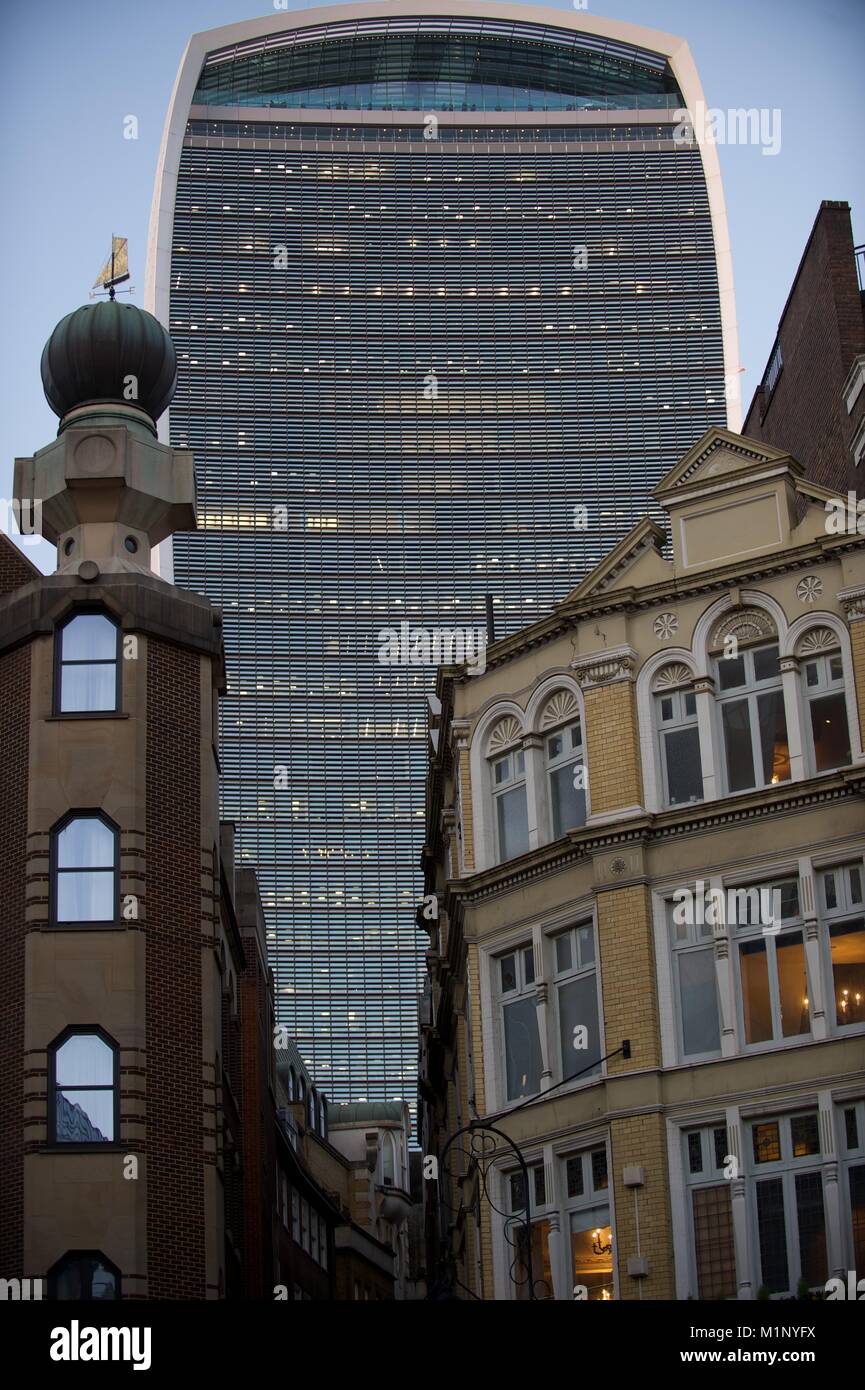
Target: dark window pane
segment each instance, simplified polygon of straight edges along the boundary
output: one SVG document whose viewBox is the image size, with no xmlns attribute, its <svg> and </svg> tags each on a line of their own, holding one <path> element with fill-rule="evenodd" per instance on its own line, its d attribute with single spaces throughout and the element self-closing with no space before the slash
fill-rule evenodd
<svg viewBox="0 0 865 1390">
<path fill-rule="evenodd" d="M 570 829 L 584 825 L 586 818 L 586 800 L 585 789 L 575 787 L 575 779 L 582 764 L 572 764 L 553 771 L 550 775 L 554 838 L 557 838 Z"/>
<path fill-rule="evenodd" d="M 824 1285 L 828 1276 L 822 1180 L 820 1172 L 796 1174 L 795 1181 L 801 1276 L 810 1286 Z"/>
<path fill-rule="evenodd" d="M 685 1055 L 697 1055 L 719 1050 L 720 1041 L 714 949 L 710 947 L 703 949 L 683 952 L 678 955 L 678 969 L 683 1051 Z"/>
<path fill-rule="evenodd" d="M 545 1172 L 543 1164 L 537 1166 L 533 1169 L 534 1183 L 534 1201 L 537 1206 L 546 1205 Z"/>
<path fill-rule="evenodd" d="M 820 772 L 847 765 L 851 758 L 850 742 L 844 694 L 840 692 L 812 700 L 810 704 L 811 725 L 814 744 L 816 770 Z"/>
<path fill-rule="evenodd" d="M 562 1071 L 563 1079 L 569 1079 L 579 1072 L 589 1076 L 588 1068 L 595 1069 L 601 1057 L 598 1018 L 596 976 L 592 973 L 559 986 L 558 994 Z M 584 1039 L 581 1032 L 578 1039 L 574 1031 L 579 1027 L 586 1028 L 585 1047 L 575 1048 L 575 1041 Z"/>
<path fill-rule="evenodd" d="M 849 1169 L 849 1184 L 853 1241 L 853 1263 L 857 1271 L 865 1268 L 865 1165 L 858 1165 Z"/>
<path fill-rule="evenodd" d="M 669 800 L 670 806 L 702 800 L 703 788 L 698 727 L 692 727 L 668 732 L 664 736 L 664 742 Z"/>
<path fill-rule="evenodd" d="M 779 650 L 777 645 L 767 647 L 755 650 L 753 654 L 755 679 L 759 681 L 774 678 L 780 675 Z"/>
<path fill-rule="evenodd" d="M 556 968 L 558 972 L 563 972 L 571 969 L 572 962 L 571 957 L 571 938 L 568 932 L 556 938 Z"/>
<path fill-rule="evenodd" d="M 567 1194 L 569 1198 L 577 1197 L 583 1195 L 584 1186 L 583 1177 L 583 1161 L 581 1156 L 567 1158 L 566 1165 L 566 1174 Z"/>
<path fill-rule="evenodd" d="M 757 1211 L 762 1284 L 772 1293 L 786 1292 L 789 1286 L 783 1192 L 781 1178 L 775 1178 L 757 1182 Z"/>
<path fill-rule="evenodd" d="M 541 1061 L 536 1007 L 533 999 L 524 999 L 505 1005 L 503 1010 L 505 1035 L 507 1098 L 511 1100 L 537 1093 L 540 1079 Z"/>
<path fill-rule="evenodd" d="M 702 1138 L 700 1132 L 694 1132 L 687 1135 L 688 1144 L 689 1171 L 693 1174 L 702 1172 Z"/>
<path fill-rule="evenodd" d="M 763 769 L 763 780 L 765 784 L 775 784 L 790 779 L 790 765 L 783 692 L 777 690 L 757 697 L 758 717 Z"/>
<path fill-rule="evenodd" d="M 745 662 L 744 655 L 734 657 L 725 657 L 720 659 L 718 663 L 719 684 L 721 691 L 741 686 L 746 683 Z"/>
<path fill-rule="evenodd" d="M 530 946 L 523 949 L 522 954 L 523 960 L 524 982 L 527 985 L 533 984 L 535 978 L 534 959 L 533 947 Z"/>
<path fill-rule="evenodd" d="M 532 1279 L 535 1299 L 549 1299 L 553 1297 L 553 1290 L 549 1246 L 550 1221 L 546 1219 L 531 1223 Z M 509 1238 L 514 1244 L 514 1255 L 513 1277 L 517 1300 L 526 1300 L 530 1297 L 525 1226 L 515 1224 L 510 1228 Z"/>
<path fill-rule="evenodd" d="M 576 939 L 579 951 L 579 961 L 581 966 L 585 967 L 593 963 L 595 959 L 594 942 L 594 928 L 590 925 L 577 928 Z"/>
<path fill-rule="evenodd" d="M 781 1153 L 779 1125 L 777 1121 L 753 1124 L 752 1133 L 754 1159 L 756 1163 L 773 1162 L 780 1161 Z"/>
<path fill-rule="evenodd" d="M 514 955 L 510 955 L 501 959 L 500 963 L 502 992 L 507 992 L 516 989 L 516 959 Z"/>
<path fill-rule="evenodd" d="M 715 1167 L 721 1169 L 725 1166 L 728 1151 L 727 1146 L 727 1135 L 725 1126 L 714 1128 L 713 1133 L 714 1157 Z"/>
<path fill-rule="evenodd" d="M 729 791 L 733 792 L 754 787 L 754 770 L 748 700 L 739 700 L 726 703 L 721 707 Z"/>
<path fill-rule="evenodd" d="M 700 1299 L 723 1299 L 735 1297 L 737 1289 L 730 1186 L 723 1185 L 715 1187 L 700 1189 L 693 1193 L 693 1207 L 696 1263 L 698 1283 L 698 1295 Z"/>
<path fill-rule="evenodd" d="M 526 793 L 526 786 L 522 785 L 497 797 L 497 810 L 500 858 L 505 861 L 525 853 L 528 849 L 528 823 Z"/>
<path fill-rule="evenodd" d="M 809 1114 L 793 1116 L 791 1120 L 791 1138 L 794 1157 L 801 1157 L 820 1153 L 820 1148 L 818 1116 L 815 1112 Z"/>
<path fill-rule="evenodd" d="M 696 695 L 692 692 L 687 692 L 684 697 L 685 715 L 689 717 L 696 715 Z"/>
<path fill-rule="evenodd" d="M 606 1190 L 608 1186 L 608 1169 L 606 1148 L 593 1151 L 591 1155 L 593 1189 L 597 1191 Z"/>
<path fill-rule="evenodd" d="M 858 1148 L 858 1129 L 856 1112 L 854 1108 L 850 1108 L 845 1111 L 845 1123 L 846 1143 L 847 1149 L 854 1149 Z"/>
<path fill-rule="evenodd" d="M 62 1300 L 105 1300 L 116 1299 L 119 1295 L 116 1276 L 98 1257 L 80 1257 L 73 1260 L 64 1261 L 51 1280 L 53 1297 Z"/>
</svg>

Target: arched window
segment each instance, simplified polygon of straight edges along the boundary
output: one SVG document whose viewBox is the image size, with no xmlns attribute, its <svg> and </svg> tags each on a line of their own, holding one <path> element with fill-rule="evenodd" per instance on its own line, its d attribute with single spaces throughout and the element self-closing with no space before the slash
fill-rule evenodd
<svg viewBox="0 0 865 1390">
<path fill-rule="evenodd" d="M 322 1138 L 327 1138 L 327 1129 L 326 1108 L 327 1104 L 325 1096 L 321 1096 L 320 1101 L 320 1134 Z"/>
<path fill-rule="evenodd" d="M 807 709 L 807 744 L 811 773 L 819 773 L 848 765 L 851 760 L 851 746 L 847 714 L 843 667 L 837 636 L 827 627 L 817 627 L 809 630 L 798 643 L 803 698 Z"/>
<path fill-rule="evenodd" d="M 716 628 L 712 642 L 720 738 L 727 793 L 734 793 L 779 783 L 790 779 L 791 767 L 777 635 L 773 619 L 761 609 L 725 618 Z"/>
<path fill-rule="evenodd" d="M 57 714 L 111 712 L 119 708 L 119 656 L 120 628 L 104 612 L 79 612 L 68 619 L 57 631 L 55 706 Z"/>
<path fill-rule="evenodd" d="M 51 917 L 54 924 L 69 923 L 112 922 L 119 918 L 118 884 L 119 878 L 119 836 L 116 828 L 101 812 L 72 813 L 56 826 L 51 836 Z"/>
<path fill-rule="evenodd" d="M 694 690 L 686 688 L 692 682 L 692 672 L 683 662 L 665 665 L 657 674 L 653 683 L 653 713 L 660 763 L 664 806 L 672 807 L 703 800 L 703 784 L 696 698 Z"/>
<path fill-rule="evenodd" d="M 316 1130 L 316 1095 L 314 1089 L 310 1088 L 307 1097 L 307 1106 L 306 1115 L 308 1128 L 314 1131 Z"/>
<path fill-rule="evenodd" d="M 118 1136 L 118 1052 L 115 1044 L 98 1029 L 77 1028 L 66 1030 L 49 1049 L 49 1104 L 48 1127 L 49 1144 L 87 1144 L 113 1143 Z"/>
<path fill-rule="evenodd" d="M 586 773 L 581 722 L 576 698 L 571 691 L 558 691 L 548 703 L 541 718 L 541 731 L 546 732 L 545 753 L 549 794 L 552 837 L 556 840 L 569 830 L 584 825 L 586 820 Z"/>
<path fill-rule="evenodd" d="M 121 1294 L 120 1270 L 99 1251 L 73 1251 L 68 1252 L 48 1271 L 48 1296 L 53 1299 L 77 1301 L 114 1300 L 119 1299 Z"/>
<path fill-rule="evenodd" d="M 382 1134 L 382 1175 L 383 1185 L 396 1185 L 396 1158 L 393 1135 L 386 1131 Z"/>
<path fill-rule="evenodd" d="M 290 1067 L 288 1073 L 288 1095 L 289 1101 L 295 1101 L 297 1093 L 295 1073 L 293 1067 Z"/>
<path fill-rule="evenodd" d="M 495 836 L 497 862 L 504 862 L 527 852 L 529 845 L 525 753 L 516 745 L 523 732 L 516 717 L 510 716 L 498 722 L 491 733 L 487 747 L 494 812 Z"/>
</svg>

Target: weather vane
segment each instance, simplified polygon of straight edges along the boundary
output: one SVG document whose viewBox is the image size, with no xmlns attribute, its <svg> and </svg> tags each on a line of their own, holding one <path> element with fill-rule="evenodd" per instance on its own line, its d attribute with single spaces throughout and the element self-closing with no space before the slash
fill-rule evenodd
<svg viewBox="0 0 865 1390">
<path fill-rule="evenodd" d="M 128 264 L 128 238 L 113 235 L 111 249 L 103 267 L 92 288 L 91 298 L 96 297 L 92 292 L 100 288 L 107 288 L 110 301 L 115 298 L 115 286 L 130 279 Z M 127 292 L 131 293 L 131 286 Z"/>
</svg>

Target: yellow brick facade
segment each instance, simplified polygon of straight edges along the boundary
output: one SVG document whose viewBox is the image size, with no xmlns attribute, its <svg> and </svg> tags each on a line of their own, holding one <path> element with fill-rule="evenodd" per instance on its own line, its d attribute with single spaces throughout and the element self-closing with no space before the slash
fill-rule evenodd
<svg viewBox="0 0 865 1390">
<path fill-rule="evenodd" d="M 638 805 L 641 799 L 641 782 L 638 733 L 633 686 L 632 681 L 620 680 L 611 685 L 594 687 L 585 691 L 585 733 L 588 762 L 592 811 L 596 815 Z"/>
<path fill-rule="evenodd" d="M 614 1193 L 615 1235 L 614 1249 L 618 1267 L 620 1298 L 624 1300 L 645 1298 L 658 1300 L 675 1297 L 673 1270 L 667 1152 L 663 1115 L 656 1113 L 612 1119 L 610 1124 L 611 1178 Z M 628 1273 L 628 1259 L 639 1253 L 648 1260 L 648 1276 L 637 1280 Z M 625 1187 L 622 1179 L 625 1168 L 633 1166 L 643 1169 L 643 1184 L 637 1187 Z"/>
</svg>

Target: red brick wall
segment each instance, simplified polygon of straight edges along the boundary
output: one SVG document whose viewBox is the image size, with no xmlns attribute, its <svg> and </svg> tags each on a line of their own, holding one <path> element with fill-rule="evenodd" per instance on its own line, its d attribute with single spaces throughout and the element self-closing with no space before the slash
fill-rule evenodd
<svg viewBox="0 0 865 1390">
<path fill-rule="evenodd" d="M 200 788 L 200 656 L 149 638 L 147 659 L 146 926 L 147 1187 L 148 1295 L 153 1298 L 204 1298 L 206 1281 L 202 1067 L 202 943 Z"/>
<path fill-rule="evenodd" d="M 0 533 L 0 595 L 6 594 L 36 578 L 41 578 L 41 573 L 23 554 L 5 533 Z"/>
<path fill-rule="evenodd" d="M 4 810 L 0 822 L 0 1157 L 0 1277 L 19 1277 L 42 1273 L 23 1269 L 23 1081 L 25 953 L 25 900 L 30 681 L 30 647 L 24 646 L 0 658 L 0 805 Z M 4 547 L 0 545 L 0 567 L 4 559 Z"/>
<path fill-rule="evenodd" d="M 841 389 L 856 355 L 865 352 L 865 316 L 857 281 L 849 206 L 845 203 L 822 204 L 779 328 L 783 369 L 761 422 L 762 394 L 758 389 L 743 427 L 743 433 L 790 452 L 803 465 L 810 480 L 843 493 L 856 486 L 850 450 L 851 441 L 865 408 L 865 393 L 861 394 L 853 413 L 849 416 L 841 398 Z"/>
<path fill-rule="evenodd" d="M 243 1254 L 244 1274 L 244 1297 L 254 1299 L 272 1299 L 276 1281 L 274 1269 L 274 1212 L 276 1188 L 273 1126 L 275 1122 L 269 1083 L 269 1053 L 272 1046 L 272 1032 L 269 1026 L 271 1007 L 268 981 L 257 958 L 250 948 L 247 966 L 240 978 L 241 1045 L 244 1238 Z"/>
</svg>

